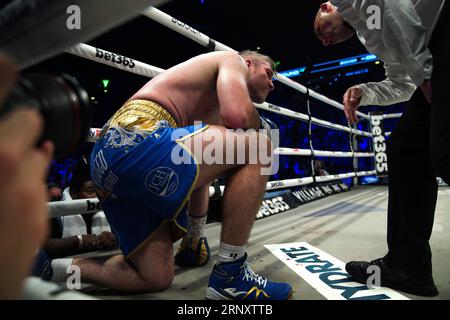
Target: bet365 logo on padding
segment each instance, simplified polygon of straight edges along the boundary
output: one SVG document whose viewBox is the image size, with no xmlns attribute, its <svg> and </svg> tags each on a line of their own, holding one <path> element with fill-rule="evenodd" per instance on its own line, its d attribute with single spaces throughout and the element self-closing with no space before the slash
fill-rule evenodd
<svg viewBox="0 0 450 320">
<path fill-rule="evenodd" d="M 167 167 L 160 167 L 153 170 L 146 176 L 145 183 L 147 190 L 156 195 L 162 197 L 167 197 L 173 194 L 177 191 L 179 184 L 179 179 L 176 173 L 171 169 Z"/>
<path fill-rule="evenodd" d="M 126 67 L 133 69 L 136 65 L 134 60 L 126 57 L 124 56 L 119 55 L 103 50 L 96 48 L 96 53 L 95 57 L 101 59 L 108 61 L 110 61 L 116 64 L 125 66 Z"/>
<path fill-rule="evenodd" d="M 369 113 L 370 117 L 371 130 L 373 137 L 373 143 L 375 166 L 376 171 L 378 177 L 383 177 L 388 175 L 387 149 L 384 129 L 383 122 L 383 117 L 382 113 L 378 112 Z"/>
</svg>

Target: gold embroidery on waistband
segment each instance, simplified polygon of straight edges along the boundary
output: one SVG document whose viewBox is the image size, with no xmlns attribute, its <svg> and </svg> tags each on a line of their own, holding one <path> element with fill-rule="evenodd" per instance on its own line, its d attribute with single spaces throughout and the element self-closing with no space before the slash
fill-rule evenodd
<svg viewBox="0 0 450 320">
<path fill-rule="evenodd" d="M 131 130 L 152 131 L 156 129 L 158 121 L 167 121 L 171 127 L 177 128 L 177 122 L 168 111 L 153 101 L 145 100 L 131 100 L 124 104 L 113 116 L 107 123 L 107 127 L 119 126 L 126 129 Z"/>
</svg>

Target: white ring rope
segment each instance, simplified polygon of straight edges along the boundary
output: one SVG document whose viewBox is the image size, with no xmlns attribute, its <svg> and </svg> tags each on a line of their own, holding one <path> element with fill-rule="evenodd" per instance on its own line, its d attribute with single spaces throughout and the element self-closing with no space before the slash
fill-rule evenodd
<svg viewBox="0 0 450 320">
<path fill-rule="evenodd" d="M 63 201 L 49 202 L 47 203 L 49 208 L 49 217 L 53 218 L 65 216 L 94 213 L 102 210 L 99 206 L 99 201 L 96 197 L 91 199 L 87 199 Z M 314 181 L 313 177 L 306 177 L 302 178 L 291 179 L 267 182 L 266 191 L 288 188 L 298 187 L 312 184 Z M 316 176 L 316 182 L 329 182 L 348 178 L 375 175 L 377 171 L 365 171 L 363 172 L 351 173 L 323 176 Z M 213 186 L 209 186 L 209 196 L 212 197 L 216 192 Z M 220 186 L 221 194 L 222 196 L 226 186 Z"/>
<path fill-rule="evenodd" d="M 101 129 L 99 128 L 91 128 L 88 135 L 87 142 L 91 143 L 95 143 L 99 138 L 101 133 Z"/>
<path fill-rule="evenodd" d="M 383 114 L 383 119 L 387 119 L 400 118 L 402 115 L 402 113 L 395 113 L 393 114 Z"/>
<path fill-rule="evenodd" d="M 165 70 L 127 57 L 101 49 L 85 44 L 80 44 L 68 49 L 65 52 L 93 61 L 113 67 L 121 70 L 140 75 L 152 78 L 159 74 Z M 309 116 L 286 108 L 280 107 L 266 102 L 262 104 L 255 104 L 255 107 L 292 118 L 307 122 L 309 121 Z M 346 132 L 350 132 L 356 135 L 372 137 L 371 133 L 354 129 L 327 121 L 312 117 L 312 122 L 316 124 L 324 127 Z M 116 62 L 120 59 L 120 63 Z"/>
<path fill-rule="evenodd" d="M 73 215 L 95 213 L 102 210 L 99 205 L 99 199 L 95 198 L 90 199 L 83 199 L 63 201 L 48 202 L 49 213 L 49 217 L 54 218 Z"/>
<path fill-rule="evenodd" d="M 300 178 L 290 179 L 278 181 L 271 181 L 267 183 L 266 191 L 270 191 L 280 189 L 296 187 L 304 186 L 314 183 L 314 177 L 306 177 Z M 367 176 L 376 174 L 376 171 L 365 171 L 361 172 L 357 172 L 355 175 L 355 172 L 336 175 L 320 176 L 316 176 L 316 182 L 326 182 L 339 180 L 347 178 Z M 210 187 L 209 192 L 211 197 L 214 195 L 215 191 L 213 187 Z M 226 186 L 220 186 L 222 195 Z"/>
<path fill-rule="evenodd" d="M 292 110 L 267 103 L 262 104 L 254 104 L 257 108 L 261 109 L 282 115 L 292 118 L 307 122 L 309 121 L 309 116 Z M 311 120 L 313 123 L 319 125 L 323 127 L 334 129 L 341 131 L 352 133 L 356 135 L 364 136 L 369 137 L 374 137 L 371 133 L 354 129 L 327 121 L 312 117 Z"/>
<path fill-rule="evenodd" d="M 84 44 L 80 44 L 67 50 L 65 52 L 136 74 L 152 78 L 165 70 L 123 56 Z M 377 171 L 363 171 L 323 176 L 307 177 L 267 182 L 266 191 L 303 186 L 319 182 L 326 182 L 364 176 L 375 175 Z M 101 210 L 98 199 L 83 199 L 70 201 L 48 202 L 50 218 L 72 215 L 93 213 Z M 305 156 L 313 156 L 330 157 L 373 157 L 374 153 L 362 153 L 300 149 L 278 148 L 274 151 L 280 155 Z M 182 26 L 191 33 L 188 37 L 206 46 L 210 46 L 213 40 L 192 28 L 165 14 L 158 10 L 159 22 L 169 18 L 173 24 L 170 28 L 176 31 Z M 284 108 L 267 103 L 254 105 L 258 108 L 280 114 L 303 121 L 310 121 L 309 116 Z M 311 117 L 311 122 L 325 127 L 339 130 L 363 136 L 372 137 L 372 134 Z M 343 110 L 341 104 L 309 90 L 310 96 Z M 99 137 L 101 129 L 91 127 L 88 142 L 95 142 Z M 287 78 L 288 85 L 306 94 L 307 88 Z M 236 51 L 219 43 L 214 42 L 214 49 L 221 50 Z M 211 198 L 216 192 L 214 186 L 210 186 L 209 192 Z M 145 12 L 155 12 L 156 8 L 149 8 Z M 370 118 L 362 113 L 358 115 L 364 118 Z M 221 195 L 226 186 L 220 186 Z M 121 63 L 128 60 L 127 64 Z M 164 19 L 159 19 L 164 15 Z"/>
<path fill-rule="evenodd" d="M 314 156 L 321 157 L 329 157 L 348 158 L 352 158 L 354 154 L 354 156 L 358 158 L 374 157 L 374 153 L 357 153 L 337 151 L 328 151 L 314 150 Z M 281 148 L 276 148 L 273 153 L 280 155 L 303 156 L 311 156 L 312 154 L 311 149 L 301 149 Z"/>
<path fill-rule="evenodd" d="M 181 34 L 205 47 L 209 47 L 214 46 L 214 51 L 226 51 L 237 52 L 237 51 L 227 46 L 212 39 L 206 35 L 196 30 L 188 25 L 169 15 L 159 10 L 154 7 L 149 7 L 144 10 L 141 14 Z"/>
<path fill-rule="evenodd" d="M 113 67 L 125 71 L 139 75 L 152 78 L 166 70 L 153 66 L 149 65 L 139 61 L 117 54 L 101 49 L 85 44 L 79 44 L 64 51 L 66 52 L 86 59 L 93 61 Z"/>
<path fill-rule="evenodd" d="M 337 151 L 328 151 L 314 150 L 314 155 L 321 157 L 348 157 L 350 158 L 354 156 L 359 158 L 368 157 L 373 157 L 375 153 L 357 153 Z M 311 156 L 312 154 L 311 149 L 280 148 L 276 148 L 274 152 L 277 154 L 282 155 L 305 156 Z M 95 143 L 99 138 L 102 129 L 96 128 L 91 128 L 87 141 L 91 143 Z"/>
<path fill-rule="evenodd" d="M 149 7 L 142 12 L 143 15 L 187 37 L 206 47 L 207 47 L 216 51 L 231 51 L 235 52 L 237 51 L 212 39 L 188 25 L 153 7 Z M 306 87 L 282 75 L 278 75 L 277 80 L 286 85 L 306 95 L 308 91 Z M 310 89 L 309 91 L 309 95 L 314 98 L 327 104 L 342 110 L 344 109 L 343 105 Z M 357 115 L 365 119 L 370 119 L 369 116 L 361 112 L 357 111 Z"/>
</svg>

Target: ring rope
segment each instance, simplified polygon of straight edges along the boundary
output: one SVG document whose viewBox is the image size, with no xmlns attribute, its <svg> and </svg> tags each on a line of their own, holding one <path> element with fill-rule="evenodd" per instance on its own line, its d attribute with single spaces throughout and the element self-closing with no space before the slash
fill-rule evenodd
<svg viewBox="0 0 450 320">
<path fill-rule="evenodd" d="M 200 36 L 198 37 L 209 38 L 202 33 L 170 16 L 155 8 L 150 7 L 144 11 L 144 15 L 168 27 L 175 31 L 180 33 L 200 43 L 201 41 L 186 32 L 187 28 L 192 33 L 196 33 Z M 278 80 L 283 83 L 305 94 L 306 93 L 309 100 L 309 96 L 313 96 L 318 99 L 341 110 L 345 110 L 343 106 L 335 101 L 316 93 L 313 90 L 310 94 L 309 89 L 290 79 L 279 74 Z M 357 169 L 356 167 L 357 163 L 355 159 L 353 147 L 353 132 L 350 130 L 350 147 L 353 154 L 353 168 L 356 176 Z M 366 120 L 370 119 L 370 117 L 363 113 L 356 111 L 356 114 Z M 314 159 L 314 150 L 312 147 L 312 140 L 310 136 L 309 140 L 312 150 L 312 156 Z M 311 128 L 311 115 L 309 111 L 309 125 Z M 228 50 L 235 51 L 234 49 L 228 48 Z M 215 43 L 220 44 L 216 40 Z M 313 170 L 313 178 L 315 179 Z M 183 28 L 179 27 L 183 26 Z"/>
<path fill-rule="evenodd" d="M 83 58 L 103 64 L 125 71 L 130 72 L 135 74 L 152 78 L 161 73 L 165 70 L 130 58 L 85 44 L 79 44 L 66 50 L 65 52 Z M 265 102 L 262 104 L 255 104 L 255 107 L 292 118 L 307 122 L 309 121 L 309 117 L 301 113 Z M 357 130 L 327 121 L 312 117 L 312 121 L 316 124 L 324 127 L 346 132 L 353 132 L 358 135 L 369 137 L 372 137 L 372 134 L 368 132 Z M 127 60 L 133 63 L 133 67 L 129 63 L 127 67 L 123 64 L 118 64 L 110 60 L 107 60 L 97 55 L 100 53 L 104 56 L 107 54 L 112 57 L 113 56 L 121 57 L 122 61 Z"/>
<path fill-rule="evenodd" d="M 308 123 L 309 118 L 307 115 L 285 108 L 281 107 L 268 103 L 263 104 L 254 104 L 257 108 L 273 112 L 274 113 L 286 116 L 291 118 L 300 120 Z M 357 135 L 368 137 L 373 137 L 373 135 L 369 132 L 358 130 L 348 127 L 337 124 L 324 120 L 319 119 L 314 117 L 310 117 L 313 123 L 324 127 L 341 131 L 346 132 L 353 132 Z"/>
<path fill-rule="evenodd" d="M 65 52 L 83 58 L 103 64 L 125 71 L 139 75 L 152 78 L 163 72 L 165 70 L 130 58 L 101 49 L 82 43 L 65 50 Z M 123 62 L 119 64 L 119 63 L 114 62 L 112 58 L 113 56 L 121 58 Z M 108 61 L 106 58 L 106 54 L 110 57 Z M 129 62 L 126 66 L 125 64 L 125 60 Z"/>
<path fill-rule="evenodd" d="M 277 148 L 274 152 L 283 155 L 311 156 L 348 157 L 373 157 L 373 153 L 355 153 L 351 145 L 351 152 L 329 151 L 314 150 L 312 143 L 312 123 L 335 129 L 349 132 L 351 136 L 358 135 L 372 137 L 370 133 L 339 125 L 312 117 L 310 107 L 310 97 L 314 95 L 314 91 L 300 85 L 307 94 L 307 99 L 308 115 L 303 114 L 267 103 L 257 104 L 254 106 L 276 113 L 281 114 L 304 121 L 307 121 L 309 125 L 309 134 L 310 150 L 282 148 Z M 137 74 L 148 77 L 154 77 L 165 70 L 134 60 L 121 56 L 122 58 L 132 62 L 133 66 L 120 65 L 110 60 L 103 59 L 101 55 L 97 56 L 98 52 L 106 53 L 112 56 L 116 54 L 84 44 L 80 44 L 67 50 L 68 53 Z M 313 177 L 308 177 L 268 182 L 266 186 L 267 191 L 285 188 L 302 186 L 319 182 L 326 182 L 355 177 L 374 175 L 377 171 L 370 171 L 356 172 L 355 168 L 355 172 L 340 174 L 316 177 L 312 169 Z M 85 199 L 49 203 L 50 213 L 50 217 L 89 213 L 99 211 L 98 204 L 98 199 L 89 199 L 89 202 Z M 201 38 L 208 43 L 207 47 L 211 50 L 222 50 L 235 51 L 199 33 L 192 32 L 193 34 L 191 38 L 196 37 Z M 101 129 L 91 128 L 88 141 L 95 142 L 100 134 Z M 218 192 L 211 186 L 209 191 L 211 196 Z M 220 186 L 221 194 L 223 194 L 224 186 Z M 178 31 L 178 26 L 171 28 Z M 322 99 L 318 99 L 324 102 L 329 102 Z M 332 100 L 322 96 L 326 100 Z M 156 10 L 154 7 L 149 9 Z M 397 116 L 390 116 L 393 118 Z"/>
<path fill-rule="evenodd" d="M 311 154 L 310 164 L 313 181 L 314 185 L 316 182 L 316 174 L 314 168 L 315 156 L 312 138 L 312 116 L 310 106 L 310 95 L 309 88 L 307 88 L 306 96 L 308 117 L 309 117 L 308 126 L 308 137 Z"/>
<path fill-rule="evenodd" d="M 358 158 L 363 158 L 374 157 L 374 153 L 358 153 L 335 151 L 328 151 L 314 150 L 315 156 L 320 157 L 327 157 L 348 158 L 352 158 L 354 154 Z M 312 156 L 311 150 L 305 149 L 300 149 L 280 148 L 276 148 L 274 152 L 279 155 L 305 156 Z"/>
<path fill-rule="evenodd" d="M 114 53 L 103 50 L 84 44 L 80 44 L 67 50 L 66 52 L 91 60 L 117 68 L 122 70 L 149 77 L 153 77 L 165 70 L 134 60 L 121 56 L 124 59 L 132 60 L 135 65 L 133 68 L 123 66 L 96 56 L 99 49 L 104 53 L 108 53 L 112 56 Z M 336 124 L 284 108 L 276 106 L 272 104 L 265 103 L 263 104 L 255 104 L 255 106 L 276 113 L 286 115 L 304 121 L 311 119 L 311 122 L 330 128 L 345 131 L 359 135 L 371 137 L 370 133 L 357 130 Z M 280 154 L 301 155 L 310 155 L 314 152 L 321 156 L 352 157 L 353 153 L 334 151 L 320 151 L 296 149 L 279 148 Z M 307 177 L 309 178 L 294 179 L 283 181 L 272 181 L 268 183 L 268 190 L 300 186 L 314 183 L 314 177 Z M 358 175 L 353 172 L 347 174 L 321 177 L 318 181 L 330 181 L 337 180 L 348 177 L 354 177 Z M 97 128 L 91 128 L 88 141 L 95 142 L 102 130 Z M 373 153 L 358 153 L 357 157 L 368 157 L 373 156 Z M 362 172 L 363 175 L 372 175 L 376 173 L 374 170 L 369 172 Z"/>
<path fill-rule="evenodd" d="M 137 0 L 133 1 L 87 0 L 51 0 L 20 0 L 10 2 L 3 7 L 0 13 L 0 46 L 3 51 L 13 57 L 20 69 L 24 69 L 61 53 L 64 49 L 77 43 L 90 41 L 109 30 L 122 24 L 138 16 L 141 11 L 151 5 L 158 6 L 168 1 L 166 0 Z M 68 26 L 69 9 L 75 10 L 76 7 L 82 15 L 82 28 L 72 29 Z"/>
<path fill-rule="evenodd" d="M 356 159 L 354 148 L 355 136 L 351 131 L 349 134 L 349 143 L 350 151 L 352 155 L 353 168 L 355 173 L 356 175 L 357 173 L 357 157 Z"/>
<path fill-rule="evenodd" d="M 306 156 L 311 156 L 311 149 L 288 148 L 284 147 L 279 147 L 274 150 L 275 153 L 281 155 Z M 321 157 L 337 157 L 344 158 L 349 157 L 347 158 L 353 157 L 353 152 L 333 151 L 314 150 L 315 155 Z M 87 142 L 94 143 L 99 139 L 101 132 L 102 128 L 91 128 Z M 375 153 L 369 152 L 370 153 L 360 152 L 355 152 L 354 155 L 358 158 L 364 158 L 373 157 Z"/>
<path fill-rule="evenodd" d="M 101 210 L 99 204 L 99 198 L 92 198 L 90 199 L 82 199 L 62 201 L 50 202 L 47 203 L 48 207 L 49 215 L 50 218 L 56 218 L 60 217 L 81 214 L 86 214 L 95 213 Z"/>
<path fill-rule="evenodd" d="M 94 213 L 102 210 L 99 206 L 100 201 L 96 198 L 90 199 L 73 200 L 50 202 L 47 203 L 49 210 L 49 217 L 54 218 L 73 215 Z M 305 177 L 303 178 L 299 178 L 276 181 L 271 181 L 267 183 L 266 191 L 288 188 L 298 187 L 308 185 L 314 182 L 312 177 Z M 355 172 L 335 175 L 321 176 L 316 178 L 317 182 L 329 182 L 348 178 L 375 175 L 377 171 L 366 171 L 362 172 L 358 172 L 355 176 Z M 218 195 L 214 187 L 210 185 L 209 192 L 210 197 Z M 225 187 L 220 185 L 221 195 L 223 195 Z"/>
<path fill-rule="evenodd" d="M 383 114 L 383 119 L 387 119 L 400 118 L 402 115 L 402 113 L 394 113 L 392 114 Z"/>
<path fill-rule="evenodd" d="M 311 156 L 311 149 L 288 148 L 284 147 L 280 147 L 275 149 L 274 153 L 281 155 L 306 156 Z M 314 150 L 315 156 L 326 157 L 337 157 L 344 158 L 348 157 L 349 158 L 353 157 L 353 152 L 333 151 Z M 87 142 L 94 143 L 97 141 L 100 136 L 102 129 L 98 128 L 91 128 Z M 373 157 L 374 153 L 355 152 L 354 155 L 358 158 L 364 158 Z"/>
<path fill-rule="evenodd" d="M 153 7 L 149 7 L 142 12 L 143 15 L 175 31 L 193 40 L 202 45 L 207 47 L 209 42 L 209 37 L 175 18 Z M 302 93 L 306 94 L 308 88 L 282 75 L 278 75 L 277 80 L 286 85 Z M 344 106 L 337 102 L 314 91 L 310 90 L 310 96 L 318 100 L 328 104 L 341 110 L 344 110 Z M 230 51 L 235 52 L 237 51 L 215 40 L 215 51 Z M 365 119 L 370 119 L 369 116 L 361 112 L 357 111 L 357 115 Z"/>
</svg>

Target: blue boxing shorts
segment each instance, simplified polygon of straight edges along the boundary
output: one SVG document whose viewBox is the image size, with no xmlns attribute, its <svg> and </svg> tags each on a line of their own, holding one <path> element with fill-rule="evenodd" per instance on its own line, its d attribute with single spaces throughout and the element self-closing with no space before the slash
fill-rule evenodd
<svg viewBox="0 0 450 320">
<path fill-rule="evenodd" d="M 91 174 L 95 184 L 107 195 L 102 204 L 106 216 L 112 228 L 118 237 L 121 251 L 128 258 L 151 240 L 156 231 L 165 224 L 169 222 L 171 237 L 174 242 L 181 238 L 186 233 L 187 221 L 187 202 L 194 188 L 198 174 L 198 163 L 181 141 L 207 129 L 208 125 L 203 124 L 178 128 L 171 127 L 168 121 L 161 120 L 156 123 L 152 131 L 148 131 L 125 128 L 118 126 L 111 126 L 95 144 L 91 157 Z M 180 153 L 184 154 L 181 162 L 179 157 Z"/>
</svg>

